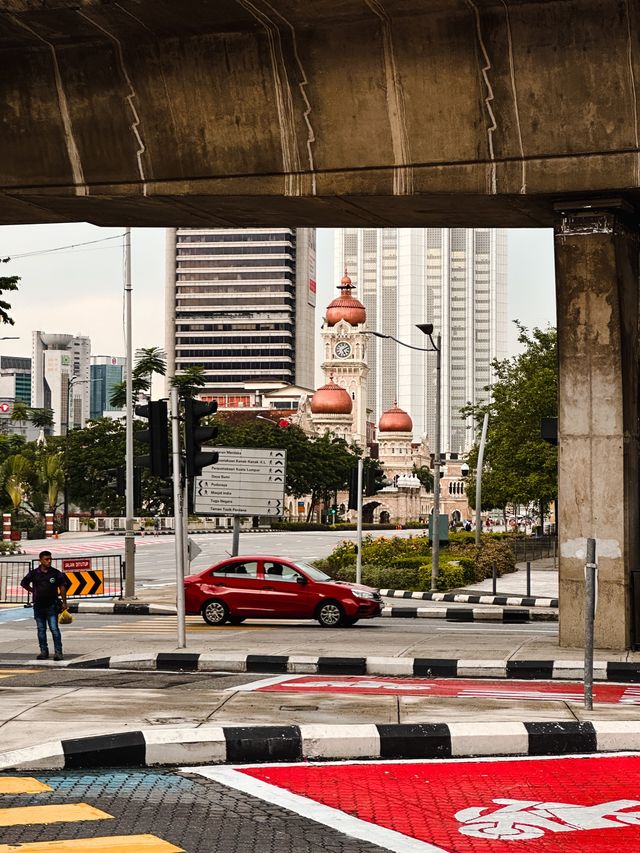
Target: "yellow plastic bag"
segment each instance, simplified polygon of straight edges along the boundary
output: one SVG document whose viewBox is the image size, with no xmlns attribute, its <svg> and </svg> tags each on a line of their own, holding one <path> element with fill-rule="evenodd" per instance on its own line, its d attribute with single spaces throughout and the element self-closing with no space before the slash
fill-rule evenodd
<svg viewBox="0 0 640 853">
<path fill-rule="evenodd" d="M 58 619 L 59 624 L 69 624 L 73 622 L 73 617 L 66 608 L 59 614 Z"/>
</svg>

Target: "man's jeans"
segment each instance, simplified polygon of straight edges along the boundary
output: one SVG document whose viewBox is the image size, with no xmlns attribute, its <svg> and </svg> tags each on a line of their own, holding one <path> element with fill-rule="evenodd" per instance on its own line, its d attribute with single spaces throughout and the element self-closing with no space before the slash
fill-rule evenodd
<svg viewBox="0 0 640 853">
<path fill-rule="evenodd" d="M 53 637 L 55 653 L 62 654 L 62 642 L 61 633 L 58 624 L 58 608 L 56 602 L 47 608 L 39 609 L 34 608 L 34 617 L 36 621 L 39 646 L 41 653 L 48 654 L 47 632 L 47 624 Z"/>
</svg>

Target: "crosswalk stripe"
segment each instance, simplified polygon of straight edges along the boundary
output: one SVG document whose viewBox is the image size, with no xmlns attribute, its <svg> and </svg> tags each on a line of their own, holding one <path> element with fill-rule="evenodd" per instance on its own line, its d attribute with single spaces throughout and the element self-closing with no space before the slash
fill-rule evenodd
<svg viewBox="0 0 640 853">
<path fill-rule="evenodd" d="M 52 791 L 53 789 L 49 786 L 32 777 L 0 777 L 0 794 L 28 794 Z"/>
<path fill-rule="evenodd" d="M 0 853 L 14 853 L 18 851 L 22 853 L 185 853 L 184 848 L 180 848 L 153 835 L 145 834 L 143 835 L 119 836 L 25 843 L 17 845 L 0 845 Z"/>
<path fill-rule="evenodd" d="M 5 808 L 0 808 L 0 826 L 15 826 L 21 824 L 46 824 L 77 821 L 111 819 L 113 816 L 85 803 L 65 804 L 45 805 Z"/>
</svg>

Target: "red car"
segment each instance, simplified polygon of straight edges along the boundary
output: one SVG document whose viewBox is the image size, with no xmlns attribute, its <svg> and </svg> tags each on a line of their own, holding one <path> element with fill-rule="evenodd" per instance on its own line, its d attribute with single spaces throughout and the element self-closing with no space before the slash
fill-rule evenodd
<svg viewBox="0 0 640 853">
<path fill-rule="evenodd" d="M 321 571 L 305 563 L 272 556 L 242 556 L 225 560 L 185 580 L 186 613 L 190 615 L 200 614 L 209 625 L 220 625 L 227 621 L 238 625 L 248 618 L 316 619 L 324 627 L 351 626 L 361 618 L 371 618 L 381 614 L 381 596 L 377 590 L 360 584 L 336 581 Z"/>
</svg>

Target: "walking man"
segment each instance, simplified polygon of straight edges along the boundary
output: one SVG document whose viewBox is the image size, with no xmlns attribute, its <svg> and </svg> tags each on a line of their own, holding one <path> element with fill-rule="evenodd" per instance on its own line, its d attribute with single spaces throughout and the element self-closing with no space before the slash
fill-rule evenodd
<svg viewBox="0 0 640 853">
<path fill-rule="evenodd" d="M 63 609 L 67 608 L 67 601 L 66 597 L 69 581 L 63 573 L 51 566 L 52 556 L 50 551 L 42 551 L 39 555 L 39 565 L 27 573 L 21 582 L 21 586 L 31 593 L 33 601 L 33 610 L 36 623 L 40 653 L 37 657 L 38 661 L 50 658 L 47 637 L 47 625 L 51 632 L 54 644 L 54 660 L 58 661 L 63 659 L 62 640 L 58 622 L 58 595 L 62 599 Z"/>
</svg>

